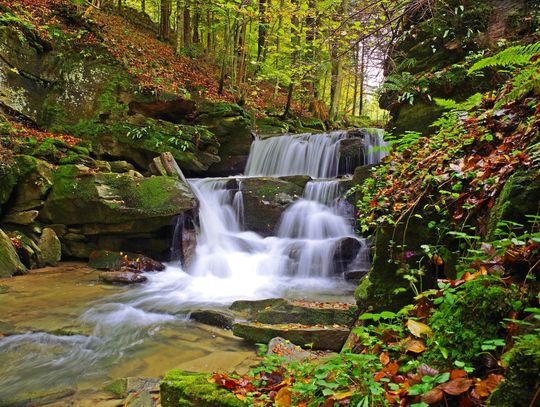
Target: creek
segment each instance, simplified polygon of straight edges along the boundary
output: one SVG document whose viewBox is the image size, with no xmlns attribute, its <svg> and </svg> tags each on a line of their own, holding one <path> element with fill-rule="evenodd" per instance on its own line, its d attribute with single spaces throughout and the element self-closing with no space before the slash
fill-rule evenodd
<svg viewBox="0 0 540 407">
<path fill-rule="evenodd" d="M 19 277 L 8 283 L 10 290 L 0 296 L 0 327 L 7 335 L 0 338 L 0 405 L 23 399 L 28 392 L 47 392 L 69 388 L 101 387 L 107 380 L 130 376 L 159 376 L 175 366 L 190 370 L 247 369 L 253 361 L 254 348 L 226 331 L 207 327 L 189 320 L 190 311 L 203 308 L 225 308 L 237 299 L 258 299 L 278 297 L 312 299 L 321 301 L 352 300 L 354 285 L 344 280 L 343 273 L 349 269 L 369 269 L 369 245 L 354 232 L 354 208 L 343 199 L 342 173 L 354 170 L 340 164 L 340 143 L 348 137 L 346 131 L 317 135 L 287 135 L 254 141 L 244 174 L 238 177 L 193 179 L 188 180 L 199 201 L 196 250 L 187 266 L 174 259 L 162 273 L 147 273 L 148 283 L 132 288 L 103 286 L 96 282 L 96 273 L 80 264 L 67 271 L 58 270 Z M 264 237 L 245 228 L 242 190 L 237 185 L 252 177 L 280 177 L 294 175 L 310 175 L 302 195 L 287 207 L 272 235 Z M 385 154 L 375 147 L 384 146 L 381 130 L 364 131 L 363 164 L 376 164 Z M 345 264 L 339 260 L 343 241 L 356 241 L 354 256 Z"/>
</svg>

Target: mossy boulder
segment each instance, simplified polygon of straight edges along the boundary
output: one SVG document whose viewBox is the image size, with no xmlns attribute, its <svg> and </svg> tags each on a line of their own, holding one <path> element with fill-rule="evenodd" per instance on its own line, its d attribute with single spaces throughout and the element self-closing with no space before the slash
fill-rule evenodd
<svg viewBox="0 0 540 407">
<path fill-rule="evenodd" d="M 505 378 L 491 395 L 488 401 L 488 406 L 506 406 L 511 407 L 532 406 L 534 402 L 534 398 L 538 395 L 538 389 L 540 385 L 540 341 L 536 335 L 530 335 L 519 339 L 512 349 L 503 356 L 503 366 L 505 370 L 504 374 Z"/>
<path fill-rule="evenodd" d="M 96 173 L 84 166 L 68 165 L 59 167 L 54 178 L 54 185 L 40 214 L 40 218 L 47 223 L 72 225 L 79 224 L 115 224 L 140 219 L 161 219 L 157 227 L 166 223 L 173 217 L 194 207 L 195 199 L 188 185 L 170 177 L 154 177 L 138 179 L 127 174 L 101 173 Z"/>
<path fill-rule="evenodd" d="M 507 180 L 493 207 L 490 211 L 489 215 L 487 235 L 488 240 L 492 240 L 496 238 L 497 224 L 502 221 L 510 221 L 518 223 L 525 226 L 525 229 L 529 229 L 527 215 L 535 215 L 540 213 L 540 170 L 532 170 L 528 172 L 519 172 L 515 174 Z"/>
<path fill-rule="evenodd" d="M 26 272 L 26 267 L 22 264 L 10 238 L 0 229 L 0 278 L 9 277 L 16 274 L 22 274 Z"/>
<path fill-rule="evenodd" d="M 90 267 L 101 270 L 119 270 L 126 267 L 130 267 L 142 272 L 155 271 L 162 271 L 166 268 L 163 264 L 141 254 L 126 252 L 116 252 L 104 250 L 98 250 L 90 253 L 88 265 Z"/>
<path fill-rule="evenodd" d="M 166 374 L 160 384 L 161 405 L 164 407 L 240 407 L 248 405 L 241 401 L 231 392 L 219 387 L 215 384 L 209 382 L 210 375 L 197 373 L 191 373 L 180 370 L 172 370 Z"/>
<path fill-rule="evenodd" d="M 287 302 L 267 307 L 259 311 L 255 317 L 256 321 L 266 324 L 280 324 L 297 323 L 309 325 L 339 325 L 348 326 L 352 324 L 355 318 L 357 307 L 349 304 L 300 302 L 288 301 Z"/>
<path fill-rule="evenodd" d="M 325 350 L 340 351 L 348 336 L 350 331 L 347 326 L 340 326 L 336 325 L 328 326 L 319 325 L 315 326 L 311 326 L 296 324 L 288 324 L 276 325 L 257 323 L 235 323 L 233 326 L 233 334 L 254 343 L 267 343 L 272 339 L 276 337 L 281 337 L 302 347 L 309 348 L 316 350 Z"/>
<path fill-rule="evenodd" d="M 56 266 L 61 259 L 61 244 L 54 230 L 50 228 L 44 228 L 40 237 L 38 244 L 38 246 L 41 251 L 41 260 L 44 265 L 49 266 Z"/>
<path fill-rule="evenodd" d="M 294 201 L 303 195 L 303 188 L 296 182 L 290 182 L 283 179 L 267 178 L 249 178 L 240 181 L 240 189 L 242 193 L 244 202 L 244 224 L 247 230 L 251 230 L 264 235 L 269 235 L 274 232 L 285 209 Z"/>
</svg>

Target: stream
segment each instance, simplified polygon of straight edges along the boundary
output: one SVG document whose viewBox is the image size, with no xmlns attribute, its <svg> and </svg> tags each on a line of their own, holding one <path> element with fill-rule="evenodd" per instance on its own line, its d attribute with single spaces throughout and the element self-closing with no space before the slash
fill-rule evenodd
<svg viewBox="0 0 540 407">
<path fill-rule="evenodd" d="M 149 282 L 133 288 L 100 285 L 97 281 L 97 273 L 82 265 L 19 277 L 8 282 L 9 292 L 0 295 L 0 332 L 8 333 L 0 341 L 0 405 L 10 405 L 12 400 L 23 399 L 28 392 L 43 393 L 70 388 L 102 387 L 109 380 L 130 376 L 158 377 L 173 367 L 204 371 L 237 369 L 246 371 L 254 362 L 254 348 L 228 332 L 189 321 L 189 311 L 202 308 L 225 308 L 235 300 L 279 297 L 312 299 L 322 301 L 351 301 L 355 285 L 343 280 L 343 266 L 336 262 L 336 254 L 343 239 L 355 239 L 359 249 L 349 267 L 369 269 L 369 245 L 354 233 L 354 208 L 343 199 L 339 179 L 339 147 L 347 132 L 333 132 L 328 134 L 306 135 L 286 135 L 253 142 L 245 173 L 234 178 L 241 184 L 243 178 L 306 175 L 311 177 L 304 190 L 303 196 L 287 207 L 273 235 L 265 237 L 244 228 L 242 191 L 229 188 L 230 178 L 209 178 L 188 180 L 200 203 L 195 254 L 188 266 L 183 268 L 179 261 L 171 261 L 163 273 L 146 273 Z M 375 147 L 385 146 L 381 131 L 374 129 L 366 132 L 364 164 L 377 163 L 385 154 Z"/>
</svg>

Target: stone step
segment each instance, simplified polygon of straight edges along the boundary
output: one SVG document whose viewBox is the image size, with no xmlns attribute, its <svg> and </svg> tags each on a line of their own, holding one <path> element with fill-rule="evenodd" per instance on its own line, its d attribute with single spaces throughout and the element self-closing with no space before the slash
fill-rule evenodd
<svg viewBox="0 0 540 407">
<path fill-rule="evenodd" d="M 349 334 L 349 329 L 347 326 L 333 325 L 314 325 L 310 326 L 297 324 L 276 325 L 268 324 L 242 322 L 233 324 L 233 334 L 254 343 L 269 343 L 274 337 L 280 337 L 285 339 L 304 348 L 316 350 L 329 350 L 339 352 L 346 340 Z"/>
</svg>

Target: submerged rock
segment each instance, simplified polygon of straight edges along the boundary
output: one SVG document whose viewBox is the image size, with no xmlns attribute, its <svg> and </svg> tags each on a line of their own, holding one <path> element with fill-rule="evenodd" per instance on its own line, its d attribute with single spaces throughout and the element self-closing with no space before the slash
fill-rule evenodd
<svg viewBox="0 0 540 407">
<path fill-rule="evenodd" d="M 233 334 L 254 343 L 268 343 L 273 337 L 281 337 L 292 342 L 304 347 L 316 350 L 325 350 L 340 351 L 349 334 L 348 327 L 336 325 L 330 326 L 305 326 L 296 324 L 280 325 L 272 325 L 257 323 L 235 323 L 233 326 Z"/>
<path fill-rule="evenodd" d="M 192 319 L 203 324 L 214 326 L 225 329 L 231 329 L 233 325 L 235 317 L 233 313 L 222 310 L 196 310 L 191 312 L 190 319 Z"/>
<path fill-rule="evenodd" d="M 19 258 L 10 238 L 0 229 L 0 278 L 5 277 L 9 277 L 16 274 L 21 274 L 26 272 L 26 267 L 22 263 Z"/>
<path fill-rule="evenodd" d="M 133 284 L 147 282 L 147 277 L 137 273 L 132 272 L 114 271 L 111 272 L 105 272 L 99 274 L 99 279 L 104 282 L 107 283 Z"/>
<path fill-rule="evenodd" d="M 246 406 L 246 404 L 238 399 L 233 393 L 225 389 L 219 387 L 215 384 L 208 381 L 210 377 L 208 374 L 190 373 L 180 370 L 172 370 L 166 374 L 160 384 L 161 403 L 162 407 L 237 407 Z"/>
</svg>

